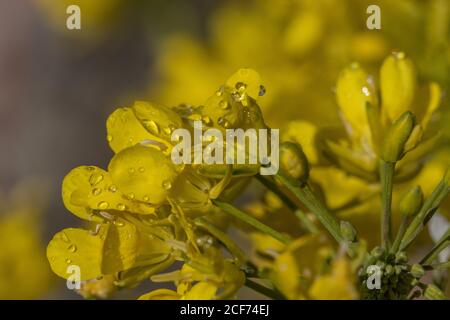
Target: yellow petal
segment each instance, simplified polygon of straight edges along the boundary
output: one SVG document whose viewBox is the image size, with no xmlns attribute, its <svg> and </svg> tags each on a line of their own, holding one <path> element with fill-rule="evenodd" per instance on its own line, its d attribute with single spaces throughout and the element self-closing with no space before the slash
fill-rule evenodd
<svg viewBox="0 0 450 320">
<path fill-rule="evenodd" d="M 182 300 L 210 300 L 214 298 L 218 288 L 217 286 L 209 282 L 200 282 L 196 284 L 183 296 Z"/>
<path fill-rule="evenodd" d="M 289 122 L 283 131 L 281 139 L 283 141 L 290 141 L 299 143 L 302 146 L 303 150 L 311 164 L 317 164 L 319 161 L 319 156 L 317 147 L 318 129 L 315 124 L 305 121 L 299 120 Z"/>
<path fill-rule="evenodd" d="M 59 277 L 67 278 L 72 275 L 68 267 L 74 265 L 80 267 L 80 276 L 81 280 L 87 280 L 96 278 L 102 275 L 102 260 L 104 243 L 109 226 L 104 224 L 97 234 L 93 234 L 87 230 L 72 228 L 62 230 L 55 235 L 48 245 L 47 250 L 47 257 L 50 263 L 51 268 Z"/>
<path fill-rule="evenodd" d="M 118 108 L 110 115 L 106 122 L 107 132 L 107 140 L 112 150 L 117 153 L 124 149 L 142 142 L 151 141 L 155 141 L 166 147 L 167 142 L 150 133 L 137 118 L 132 108 L 125 107 L 127 108 Z"/>
<path fill-rule="evenodd" d="M 135 226 L 129 223 L 124 223 L 119 220 L 116 224 L 110 227 L 108 232 L 106 241 L 104 245 L 104 249 L 102 265 L 102 274 L 111 274 L 118 271 L 126 270 L 132 267 L 136 259 L 138 251 L 138 234 Z"/>
<path fill-rule="evenodd" d="M 353 63 L 352 65 L 341 72 L 338 79 L 336 88 L 337 100 L 340 109 L 343 115 L 351 127 L 355 134 L 359 134 L 368 132 L 368 124 L 366 112 L 366 104 L 369 103 L 373 106 L 378 106 L 377 99 L 373 82 L 364 70 L 357 63 Z"/>
<path fill-rule="evenodd" d="M 416 72 L 412 61 L 404 55 L 401 51 L 400 53 L 395 53 L 386 58 L 380 70 L 380 80 L 382 104 L 382 109 L 387 115 L 390 120 L 396 120 L 401 114 L 410 109 L 414 97 L 416 86 Z"/>
<path fill-rule="evenodd" d="M 260 94 L 264 94 L 261 91 L 261 78 L 259 74 L 255 70 L 251 69 L 240 69 L 226 80 L 226 85 L 230 90 L 234 91 L 236 90 L 244 92 L 251 97 L 256 100 L 259 98 Z"/>
<path fill-rule="evenodd" d="M 353 282 L 353 275 L 350 269 L 350 263 L 344 259 L 340 259 L 333 262 L 332 267 L 332 274 L 318 277 L 314 282 L 309 290 L 309 294 L 313 299 L 322 300 L 345 300 L 356 299 L 358 296 L 356 289 Z"/>
<path fill-rule="evenodd" d="M 141 123 L 146 130 L 153 135 L 162 139 L 169 141 L 171 140 L 171 135 L 173 130 L 177 129 L 182 127 L 182 121 L 178 114 L 172 110 L 164 106 L 142 101 L 137 101 L 132 108 L 136 117 Z"/>
<path fill-rule="evenodd" d="M 158 289 L 153 291 L 152 291 L 143 295 L 138 298 L 138 300 L 177 300 L 181 297 L 175 291 L 167 289 Z"/>
<path fill-rule="evenodd" d="M 430 120 L 433 114 L 438 108 L 440 104 L 442 97 L 442 91 L 440 87 L 437 83 L 434 82 L 430 84 L 430 97 L 426 112 L 421 122 L 421 124 L 424 129 L 427 127 Z"/>
<path fill-rule="evenodd" d="M 102 169 L 94 166 L 81 166 L 72 170 L 64 179 L 62 189 L 63 200 L 66 207 L 74 214 L 83 219 L 100 222 L 103 219 L 92 215 L 92 210 L 99 210 L 106 211 L 110 210 L 119 211 L 125 211 L 141 214 L 150 214 L 154 213 L 154 208 L 143 203 L 131 200 L 124 195 L 112 181 L 109 173 Z"/>
<path fill-rule="evenodd" d="M 158 204 L 164 201 L 177 175 L 175 167 L 169 158 L 165 157 L 163 153 L 156 149 L 139 145 L 137 145 L 121 151 L 114 156 L 110 162 L 108 167 L 112 180 L 117 187 L 128 196 L 147 203 Z"/>
</svg>

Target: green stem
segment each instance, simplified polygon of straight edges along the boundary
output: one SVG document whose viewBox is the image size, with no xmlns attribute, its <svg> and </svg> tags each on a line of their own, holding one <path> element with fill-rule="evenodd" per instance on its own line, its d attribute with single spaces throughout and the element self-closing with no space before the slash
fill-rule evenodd
<svg viewBox="0 0 450 320">
<path fill-rule="evenodd" d="M 400 244 L 406 230 L 408 222 L 408 216 L 406 215 L 404 215 L 398 231 L 394 242 L 391 248 L 390 252 L 396 254 L 400 246 Z"/>
<path fill-rule="evenodd" d="M 289 179 L 284 177 L 281 175 L 277 175 L 276 178 L 284 185 L 306 206 L 317 218 L 327 230 L 339 244 L 345 243 L 344 239 L 341 233 L 339 224 L 335 217 L 331 215 L 322 203 L 322 202 L 318 200 L 308 185 L 301 186 L 293 184 Z"/>
<path fill-rule="evenodd" d="M 417 236 L 434 213 L 440 204 L 449 192 L 449 186 L 442 179 L 425 202 L 419 212 L 414 218 L 408 227 L 402 240 L 400 248 L 401 250 L 405 250 L 412 242 Z"/>
<path fill-rule="evenodd" d="M 286 300 L 286 298 L 276 291 L 259 284 L 247 278 L 245 282 L 245 285 L 255 291 L 275 300 Z"/>
<path fill-rule="evenodd" d="M 317 233 L 318 230 L 314 223 L 307 217 L 306 213 L 299 209 L 295 203 L 285 194 L 280 190 L 274 181 L 264 176 L 258 175 L 256 177 L 258 181 L 262 183 L 265 187 L 278 196 L 283 203 L 295 214 L 304 228 L 311 233 Z"/>
<path fill-rule="evenodd" d="M 381 195 L 382 212 L 381 217 L 381 240 L 382 244 L 385 248 L 389 248 L 391 240 L 391 227 L 392 223 L 391 218 L 391 204 L 392 200 L 393 180 L 395 168 L 395 163 L 387 162 L 383 160 L 380 160 L 380 173 Z"/>
<path fill-rule="evenodd" d="M 224 211 L 230 214 L 248 224 L 254 227 L 260 231 L 271 236 L 276 239 L 283 243 L 288 244 L 292 240 L 288 236 L 284 235 L 268 226 L 260 222 L 260 221 L 246 213 L 238 209 L 232 205 L 226 202 L 222 201 L 218 199 L 213 199 L 212 203 Z"/>
<path fill-rule="evenodd" d="M 424 265 L 430 264 L 434 261 L 440 252 L 445 249 L 450 245 L 450 227 L 445 233 L 437 242 L 433 248 L 431 250 L 420 262 L 420 264 L 426 264 Z"/>
</svg>

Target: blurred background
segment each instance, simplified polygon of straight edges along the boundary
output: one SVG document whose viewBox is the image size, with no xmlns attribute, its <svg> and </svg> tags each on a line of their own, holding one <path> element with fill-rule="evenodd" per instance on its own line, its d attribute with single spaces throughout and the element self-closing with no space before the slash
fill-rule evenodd
<svg viewBox="0 0 450 320">
<path fill-rule="evenodd" d="M 180 103 L 201 104 L 230 75 L 242 67 L 252 67 L 261 74 L 268 93 L 260 101 L 267 123 L 273 127 L 281 127 L 287 120 L 304 119 L 323 125 L 338 123 L 338 118 L 333 87 L 340 69 L 353 61 L 358 61 L 368 70 L 376 75 L 382 59 L 393 50 L 405 51 L 417 65 L 421 82 L 436 80 L 448 92 L 450 81 L 450 0 L 400 0 L 396 1 L 334 0 L 250 0 L 246 1 L 180 0 L 0 0 L 0 287 L 0 299 L 80 298 L 65 288 L 65 281 L 51 274 L 44 249 L 55 232 L 65 227 L 79 225 L 80 221 L 64 208 L 60 193 L 62 178 L 73 168 L 80 165 L 95 165 L 105 168 L 112 154 L 106 142 L 105 119 L 118 106 L 129 106 L 136 100 L 149 100 L 172 106 Z M 81 7 L 81 30 L 66 30 L 66 9 L 71 3 Z M 381 30 L 367 30 L 367 6 L 375 3 L 381 7 Z M 443 128 L 448 138 L 449 105 L 448 99 L 444 99 Z M 139 295 L 123 296 L 133 298 Z"/>
</svg>

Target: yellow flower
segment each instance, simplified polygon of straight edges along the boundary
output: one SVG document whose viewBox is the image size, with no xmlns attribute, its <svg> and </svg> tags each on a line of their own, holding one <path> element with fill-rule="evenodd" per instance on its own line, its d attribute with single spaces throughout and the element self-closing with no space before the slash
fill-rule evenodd
<svg viewBox="0 0 450 320">
<path fill-rule="evenodd" d="M 7 200 L 2 198 L 0 204 L 0 245 L 2 249 L 0 255 L 0 299 L 37 299 L 44 298 L 50 289 L 52 282 L 51 274 L 44 256 L 45 249 L 40 231 L 41 224 L 40 207 L 39 199 L 33 199 L 33 193 L 26 188 L 15 188 L 14 193 L 19 195 L 16 200 L 14 196 Z"/>
</svg>

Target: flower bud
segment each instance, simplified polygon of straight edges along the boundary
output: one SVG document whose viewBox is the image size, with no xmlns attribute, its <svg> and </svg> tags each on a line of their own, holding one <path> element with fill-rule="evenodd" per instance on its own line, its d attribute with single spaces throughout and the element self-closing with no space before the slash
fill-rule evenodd
<svg viewBox="0 0 450 320">
<path fill-rule="evenodd" d="M 404 148 L 407 141 L 410 136 L 414 126 L 415 120 L 415 116 L 411 112 L 407 111 L 401 115 L 398 119 L 393 122 L 388 131 L 385 137 L 384 142 L 382 148 L 382 159 L 388 162 L 394 163 L 402 158 L 404 152 Z"/>
<path fill-rule="evenodd" d="M 423 294 L 425 297 L 426 298 L 430 300 L 446 300 L 448 299 L 442 291 L 436 286 L 432 284 L 430 284 L 426 286 L 426 287 Z"/>
<path fill-rule="evenodd" d="M 419 279 L 425 274 L 425 271 L 421 265 L 417 264 L 413 264 L 411 267 L 410 273 L 414 278 Z"/>
<path fill-rule="evenodd" d="M 411 60 L 405 56 L 403 52 L 398 53 L 394 53 L 385 60 L 381 68 L 380 73 L 381 99 L 382 97 L 383 108 L 387 113 L 390 119 L 395 119 L 405 111 L 409 109 L 414 98 L 414 94 L 416 86 L 416 74 L 414 66 Z"/>
<path fill-rule="evenodd" d="M 301 182 L 302 184 L 306 182 L 309 176 L 309 168 L 308 161 L 300 145 L 292 142 L 283 142 L 280 146 L 280 168 L 281 174 L 285 175 L 285 176 Z"/>
<path fill-rule="evenodd" d="M 360 132 L 365 130 L 367 127 L 367 123 L 366 106 L 369 102 L 372 106 L 378 106 L 377 97 L 375 90 L 374 85 L 367 73 L 356 63 L 353 63 L 351 66 L 343 70 L 340 74 L 337 82 L 336 89 L 337 100 L 339 107 L 345 118 L 351 125 L 353 129 Z"/>
<path fill-rule="evenodd" d="M 352 242 L 356 240 L 357 232 L 356 230 L 350 222 L 345 221 L 341 221 L 340 224 L 340 229 L 341 233 L 345 240 Z"/>
<path fill-rule="evenodd" d="M 408 259 L 407 255 L 405 251 L 401 251 L 397 253 L 395 257 L 395 262 L 398 263 L 403 263 L 408 261 Z"/>
<path fill-rule="evenodd" d="M 382 247 L 381 247 L 378 246 L 373 248 L 370 254 L 377 259 L 381 257 L 384 253 L 384 251 Z"/>
<path fill-rule="evenodd" d="M 416 214 L 420 209 L 422 205 L 423 199 L 423 194 L 422 190 L 419 186 L 415 186 L 406 193 L 400 201 L 399 207 L 400 213 L 406 216 L 412 216 Z"/>
</svg>

